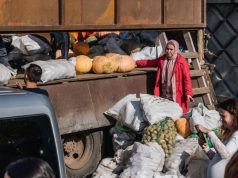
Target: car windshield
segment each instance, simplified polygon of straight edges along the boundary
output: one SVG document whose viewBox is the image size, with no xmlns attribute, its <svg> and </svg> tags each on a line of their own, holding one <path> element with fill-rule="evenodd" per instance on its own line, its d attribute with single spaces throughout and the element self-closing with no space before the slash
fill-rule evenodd
<svg viewBox="0 0 238 178">
<path fill-rule="evenodd" d="M 38 157 L 48 162 L 53 169 L 57 177 L 59 177 L 59 172 L 57 155 L 55 142 L 50 120 L 47 115 L 38 115 L 36 116 L 29 116 L 13 118 L 0 118 L 0 177 L 3 177 L 6 166 L 11 162 L 25 157 Z"/>
</svg>

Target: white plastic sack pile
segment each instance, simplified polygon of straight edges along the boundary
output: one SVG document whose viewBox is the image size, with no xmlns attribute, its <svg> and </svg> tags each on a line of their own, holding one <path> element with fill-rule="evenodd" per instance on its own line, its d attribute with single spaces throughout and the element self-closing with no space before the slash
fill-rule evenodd
<svg viewBox="0 0 238 178">
<path fill-rule="evenodd" d="M 169 117 L 175 121 L 181 117 L 183 113 L 182 109 L 179 105 L 178 103 L 172 101 L 159 97 L 151 95 L 145 94 L 140 94 L 140 97 L 143 110 L 146 117 L 146 119 L 151 125 L 159 122 L 167 117 Z"/>
<path fill-rule="evenodd" d="M 169 156 L 171 157 L 166 158 L 165 163 L 165 169 L 170 171 L 176 173 L 179 171 L 180 167 L 185 167 L 188 162 L 194 154 L 198 148 L 199 147 L 197 139 L 189 138 L 187 139 L 185 139 L 178 142 L 177 141 L 174 150 L 173 148 L 173 153 Z"/>
<path fill-rule="evenodd" d="M 3 85 L 8 84 L 8 80 L 9 81 L 11 77 L 11 72 L 12 74 L 11 70 L 10 70 L 5 66 L 2 64 L 0 64 L 0 85 Z"/>
<path fill-rule="evenodd" d="M 106 158 L 102 160 L 98 167 L 96 171 L 93 175 L 92 178 L 116 178 L 118 175 L 112 172 L 116 169 L 117 169 L 118 165 L 112 158 Z"/>
<path fill-rule="evenodd" d="M 114 127 L 110 129 L 110 133 L 112 134 L 113 138 L 113 147 L 114 151 L 116 151 L 120 149 L 125 149 L 129 146 L 133 144 L 136 138 L 136 134 L 132 132 L 123 132 L 119 131 Z"/>
<path fill-rule="evenodd" d="M 176 173 L 168 171 L 168 172 L 165 173 L 157 172 L 154 174 L 153 178 L 185 178 L 185 177 L 181 175 L 177 175 Z"/>
<path fill-rule="evenodd" d="M 120 178 L 152 178 L 155 172 L 162 171 L 163 168 L 165 155 L 162 149 L 159 144 L 155 142 L 151 142 L 146 144 L 142 144 L 138 142 L 135 142 L 133 147 L 132 154 L 131 158 L 130 158 L 126 169 L 120 174 Z"/>
<path fill-rule="evenodd" d="M 95 178 L 111 178 L 109 177 L 116 178 L 122 172 L 125 167 L 126 164 L 131 156 L 132 152 L 132 146 L 130 146 L 125 149 L 126 150 L 121 149 L 116 152 L 113 158 L 106 158 L 101 161 L 96 171 L 94 172 L 92 177 Z"/>
<path fill-rule="evenodd" d="M 144 47 L 141 51 L 137 52 L 131 54 L 131 57 L 135 60 L 141 60 L 145 59 L 147 60 L 151 59 L 151 60 L 159 58 L 163 50 L 161 45 L 160 45 L 156 47 Z"/>
<path fill-rule="evenodd" d="M 141 131 L 147 124 L 144 117 L 143 112 L 141 108 L 140 99 L 138 98 L 136 98 L 136 94 L 130 94 L 123 98 L 119 101 L 112 107 L 105 112 L 103 112 L 107 115 L 108 115 L 121 122 L 122 124 L 135 131 Z"/>
<path fill-rule="evenodd" d="M 141 105 L 140 100 L 139 98 L 128 102 L 122 107 L 119 113 L 119 117 L 120 119 L 123 124 L 124 125 L 133 130 L 139 132 L 137 131 L 142 131 L 147 125 L 147 123 L 144 117 L 143 112 L 141 109 Z"/>
<path fill-rule="evenodd" d="M 69 62 L 68 61 L 64 59 L 60 59 L 60 60 L 39 61 L 35 61 L 31 63 L 27 64 L 22 68 L 26 69 L 30 64 L 35 64 L 40 66 L 42 70 L 42 72 L 41 81 L 44 83 L 58 79 L 61 79 L 75 77 L 76 75 L 75 67 Z"/>
<path fill-rule="evenodd" d="M 209 110 L 201 103 L 199 103 L 198 106 L 192 109 L 192 117 L 190 119 L 190 128 L 193 133 L 197 133 L 195 126 L 199 124 L 209 129 L 215 129 L 221 127 L 221 121 L 219 113 L 215 110 Z"/>
<path fill-rule="evenodd" d="M 76 66 L 76 57 L 70 57 L 68 60 L 72 65 Z"/>
<path fill-rule="evenodd" d="M 22 54 L 28 55 L 41 54 L 48 54 L 50 50 L 50 46 L 46 43 L 40 39 L 32 35 L 27 35 L 23 36 L 20 37 L 18 36 L 13 36 L 12 41 L 12 45 L 16 48 L 20 50 Z"/>
<path fill-rule="evenodd" d="M 126 103 L 136 99 L 136 94 L 130 94 L 120 100 L 114 105 L 111 108 L 104 112 L 104 114 L 105 114 L 112 117 L 117 120 L 120 121 L 119 114 L 120 110 L 126 105 Z"/>
</svg>

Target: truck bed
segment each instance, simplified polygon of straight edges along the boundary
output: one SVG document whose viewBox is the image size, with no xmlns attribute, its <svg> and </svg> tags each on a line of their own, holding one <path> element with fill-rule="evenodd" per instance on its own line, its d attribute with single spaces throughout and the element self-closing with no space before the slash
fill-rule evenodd
<svg viewBox="0 0 238 178">
<path fill-rule="evenodd" d="M 50 82 L 38 84 L 40 87 L 47 90 L 52 103 L 55 110 L 61 134 L 71 133 L 74 132 L 102 127 L 110 125 L 114 121 L 106 117 L 103 113 L 112 106 L 120 99 L 129 94 L 149 93 L 153 95 L 153 89 L 155 80 L 156 68 L 147 68 L 145 69 L 136 69 L 131 72 L 125 73 L 103 74 L 84 74 L 78 75 L 74 78 L 55 80 Z M 8 87 L 17 87 L 15 82 L 23 82 L 23 75 L 18 75 L 16 79 L 10 80 Z"/>
</svg>

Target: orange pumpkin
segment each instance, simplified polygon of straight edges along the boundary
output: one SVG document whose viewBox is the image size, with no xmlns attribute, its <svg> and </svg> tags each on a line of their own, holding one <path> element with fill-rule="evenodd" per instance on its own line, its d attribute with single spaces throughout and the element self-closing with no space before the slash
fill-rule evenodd
<svg viewBox="0 0 238 178">
<path fill-rule="evenodd" d="M 135 60 L 130 57 L 131 56 L 125 55 L 120 55 L 118 56 L 114 56 L 116 62 L 118 67 L 117 70 L 117 72 L 128 72 L 132 71 L 135 67 L 136 66 L 135 64 Z"/>
<path fill-rule="evenodd" d="M 177 120 L 176 119 L 175 125 L 177 129 L 178 134 L 179 134 L 185 138 L 188 137 L 191 133 L 189 120 L 185 118 L 181 118 Z"/>
<path fill-rule="evenodd" d="M 116 70 L 115 66 L 116 68 L 114 61 L 113 61 L 108 58 L 104 56 L 95 56 L 93 62 L 92 69 L 94 73 L 101 74 L 105 73 L 106 74 L 112 73 Z"/>
<path fill-rule="evenodd" d="M 74 51 L 76 55 L 87 55 L 89 53 L 90 49 L 89 44 L 85 42 L 77 42 L 79 43 L 75 43 L 73 48 L 73 52 Z"/>
<path fill-rule="evenodd" d="M 77 73 L 86 73 L 90 71 L 92 67 L 92 58 L 91 60 L 88 56 L 80 55 L 81 56 L 77 56 L 76 59 L 76 64 L 75 69 Z"/>
</svg>

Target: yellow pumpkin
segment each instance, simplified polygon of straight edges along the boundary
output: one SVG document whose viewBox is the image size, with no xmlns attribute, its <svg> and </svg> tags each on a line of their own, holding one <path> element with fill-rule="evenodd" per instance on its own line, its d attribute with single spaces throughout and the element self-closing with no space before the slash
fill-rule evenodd
<svg viewBox="0 0 238 178">
<path fill-rule="evenodd" d="M 112 57 L 116 55 L 120 55 L 116 53 L 107 53 L 104 55 L 108 58 Z"/>
<path fill-rule="evenodd" d="M 93 62 L 92 69 L 94 73 L 99 74 L 103 74 L 103 73 L 107 74 L 115 72 L 116 67 L 114 61 L 113 61 L 108 58 L 104 56 L 96 56 L 95 58 L 94 56 Z"/>
<path fill-rule="evenodd" d="M 115 71 L 113 72 L 117 72 L 119 67 L 119 62 L 117 62 L 121 59 L 121 55 L 120 54 L 112 53 L 107 53 L 106 56 L 107 58 L 113 61 L 115 67 Z"/>
<path fill-rule="evenodd" d="M 79 43 L 75 43 L 73 48 L 73 52 L 74 51 L 76 55 L 87 55 L 89 53 L 90 49 L 89 44 L 85 42 L 77 42 Z"/>
<path fill-rule="evenodd" d="M 82 55 L 80 55 L 76 57 L 76 64 L 75 69 L 77 73 L 86 73 L 90 71 L 92 67 L 92 58 L 91 60 L 88 56 Z"/>
<path fill-rule="evenodd" d="M 189 120 L 185 118 L 181 118 L 177 120 L 176 119 L 175 125 L 177 129 L 178 134 L 179 134 L 185 138 L 188 137 L 191 133 Z"/>
<path fill-rule="evenodd" d="M 114 56 L 116 62 L 118 67 L 117 70 L 117 72 L 128 72 L 132 71 L 135 67 L 136 66 L 135 64 L 135 60 L 130 57 L 131 56 L 125 55 L 120 55 L 118 56 Z"/>
</svg>

